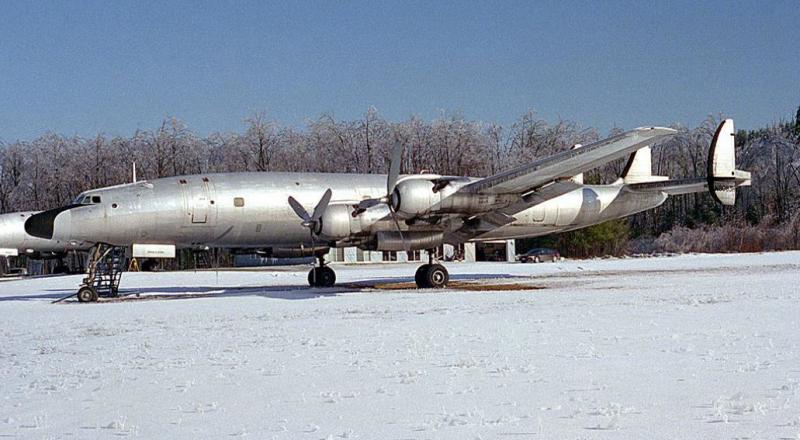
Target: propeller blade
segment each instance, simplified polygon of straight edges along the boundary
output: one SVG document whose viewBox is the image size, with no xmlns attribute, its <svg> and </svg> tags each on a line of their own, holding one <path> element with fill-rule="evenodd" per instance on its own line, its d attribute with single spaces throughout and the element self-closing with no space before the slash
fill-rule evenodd
<svg viewBox="0 0 800 440">
<path fill-rule="evenodd" d="M 332 195 L 332 191 L 329 187 L 315 207 L 313 213 L 311 217 L 311 221 L 316 222 L 322 217 L 331 199 Z"/>
<path fill-rule="evenodd" d="M 316 258 L 315 247 L 315 239 L 313 229 L 310 229 L 311 248 L 312 260 L 312 266 L 315 258 Z M 314 267 L 313 269 L 312 267 L 312 276 L 313 284 L 315 285 L 317 284 L 316 275 L 317 277 L 317 272 Z"/>
<path fill-rule="evenodd" d="M 405 251 L 408 251 L 409 249 L 408 243 L 406 241 L 397 218 L 394 211 L 390 209 L 390 213 L 402 242 L 403 242 L 403 247 Z"/>
<path fill-rule="evenodd" d="M 387 197 L 391 195 L 397 183 L 400 171 L 403 149 L 403 145 L 398 139 L 394 146 L 392 153 L 389 173 L 387 177 Z"/>
<path fill-rule="evenodd" d="M 310 222 L 311 218 L 308 213 L 302 205 L 295 199 L 291 196 L 288 197 L 288 202 L 296 214 L 305 222 Z"/>
</svg>

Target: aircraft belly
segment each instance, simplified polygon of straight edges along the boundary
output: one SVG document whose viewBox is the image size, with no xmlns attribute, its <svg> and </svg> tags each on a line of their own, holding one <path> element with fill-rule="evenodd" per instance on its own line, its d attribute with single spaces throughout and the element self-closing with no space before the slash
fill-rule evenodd
<svg viewBox="0 0 800 440">
<path fill-rule="evenodd" d="M 476 241 L 509 239 L 524 238 L 529 238 L 536 237 L 558 232 L 561 228 L 554 225 L 514 224 L 510 224 L 481 235 L 475 238 Z"/>
</svg>

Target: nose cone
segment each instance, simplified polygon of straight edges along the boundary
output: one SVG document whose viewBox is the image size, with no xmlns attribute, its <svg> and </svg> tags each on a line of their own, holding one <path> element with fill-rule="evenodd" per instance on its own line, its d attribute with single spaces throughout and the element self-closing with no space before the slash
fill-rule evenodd
<svg viewBox="0 0 800 440">
<path fill-rule="evenodd" d="M 60 238 L 68 239 L 71 232 L 71 214 L 69 210 L 82 205 L 69 205 L 62 207 L 53 209 L 36 214 L 30 217 L 25 221 L 24 228 L 28 235 L 40 238 L 50 240 L 56 236 Z"/>
</svg>

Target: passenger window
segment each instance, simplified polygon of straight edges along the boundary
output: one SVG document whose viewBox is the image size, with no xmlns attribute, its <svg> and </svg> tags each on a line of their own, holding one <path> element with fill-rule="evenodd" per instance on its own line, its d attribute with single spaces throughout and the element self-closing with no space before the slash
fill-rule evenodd
<svg viewBox="0 0 800 440">
<path fill-rule="evenodd" d="M 244 198 L 240 197 L 235 197 L 234 200 L 234 206 L 237 207 L 244 207 L 245 201 L 244 203 Z"/>
<path fill-rule="evenodd" d="M 101 197 L 99 196 L 92 196 L 91 198 L 91 202 L 94 204 L 98 204 L 101 203 Z"/>
</svg>

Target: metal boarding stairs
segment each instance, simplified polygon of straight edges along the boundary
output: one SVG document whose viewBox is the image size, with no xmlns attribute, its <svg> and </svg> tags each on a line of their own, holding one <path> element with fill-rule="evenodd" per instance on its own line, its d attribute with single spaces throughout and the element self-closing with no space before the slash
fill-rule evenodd
<svg viewBox="0 0 800 440">
<path fill-rule="evenodd" d="M 119 284 L 127 263 L 126 248 L 113 246 L 101 243 L 94 246 L 90 251 L 86 274 L 77 292 L 55 300 L 51 303 L 57 303 L 76 296 L 80 302 L 92 302 L 97 301 L 99 297 L 114 298 L 119 297 Z"/>
<path fill-rule="evenodd" d="M 82 287 L 91 287 L 93 291 L 92 297 L 95 297 L 89 301 L 95 301 L 99 297 L 114 298 L 119 296 L 119 286 L 122 275 L 126 267 L 126 256 L 124 247 L 117 247 L 105 244 L 97 244 L 90 253 L 90 258 L 86 275 L 83 280 Z M 84 297 L 78 300 L 85 301 Z"/>
</svg>

